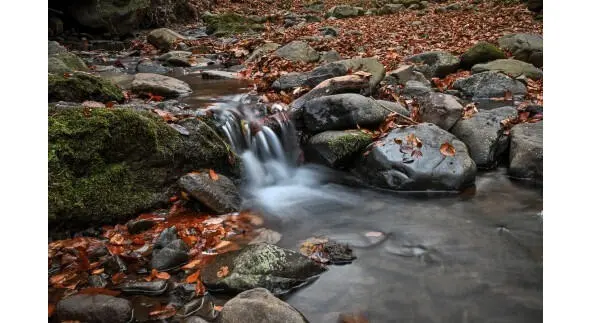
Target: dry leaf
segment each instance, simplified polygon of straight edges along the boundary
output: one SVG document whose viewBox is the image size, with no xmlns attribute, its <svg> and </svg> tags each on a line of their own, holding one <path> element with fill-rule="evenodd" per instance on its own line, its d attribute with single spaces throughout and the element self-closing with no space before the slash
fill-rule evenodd
<svg viewBox="0 0 591 323">
<path fill-rule="evenodd" d="M 229 273 L 229 270 L 227 266 L 222 266 L 217 272 L 217 277 L 220 278 L 226 277 Z"/>
<path fill-rule="evenodd" d="M 185 281 L 188 283 L 194 283 L 198 281 L 200 273 L 200 271 L 197 271 L 192 274 L 188 276 L 187 277 Z"/>
<path fill-rule="evenodd" d="M 213 169 L 209 169 L 209 174 L 210 178 L 214 181 L 217 181 L 219 178 L 218 173 L 217 175 Z"/>
<path fill-rule="evenodd" d="M 451 157 L 455 156 L 455 148 L 450 143 L 446 142 L 440 146 L 440 151 L 442 155 Z"/>
</svg>

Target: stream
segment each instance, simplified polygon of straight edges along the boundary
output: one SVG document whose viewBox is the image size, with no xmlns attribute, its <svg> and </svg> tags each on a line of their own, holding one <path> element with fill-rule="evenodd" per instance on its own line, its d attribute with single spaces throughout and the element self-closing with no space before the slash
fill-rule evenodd
<svg viewBox="0 0 591 323">
<path fill-rule="evenodd" d="M 242 154 L 250 174 L 243 189 L 247 206 L 264 215 L 268 227 L 283 234 L 278 246 L 296 250 L 302 241 L 313 236 L 324 236 L 350 245 L 357 259 L 351 264 L 339 266 L 333 265 L 313 283 L 286 296 L 285 300 L 303 313 L 310 322 L 336 322 L 339 312 L 362 312 L 373 322 L 540 322 L 542 318 L 542 246 L 543 226 L 541 212 L 543 206 L 542 189 L 510 180 L 504 168 L 478 174 L 474 190 L 460 195 L 422 195 L 397 193 L 337 184 L 342 182 L 343 176 L 313 165 L 294 167 L 292 163 L 279 161 L 270 143 L 269 153 L 261 155 L 244 148 Z M 181 100 L 192 107 L 224 106 L 237 101 L 236 95 L 248 91 L 241 82 L 234 80 L 201 80 L 200 76 L 187 75 L 180 77 L 194 88 L 194 92 Z M 252 181 L 265 175 L 271 174 L 271 180 Z M 264 146 L 276 139 L 266 137 Z"/>
</svg>

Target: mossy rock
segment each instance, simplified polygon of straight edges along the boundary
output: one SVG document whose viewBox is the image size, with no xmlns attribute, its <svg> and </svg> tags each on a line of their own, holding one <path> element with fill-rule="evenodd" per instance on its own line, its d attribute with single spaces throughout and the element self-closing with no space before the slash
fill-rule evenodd
<svg viewBox="0 0 591 323">
<path fill-rule="evenodd" d="M 312 162 L 318 163 L 335 168 L 347 168 L 361 150 L 367 147 L 372 141 L 372 136 L 357 130 L 347 130 L 345 131 L 327 131 L 314 135 L 309 141 L 305 148 L 306 159 Z"/>
<path fill-rule="evenodd" d="M 48 90 L 49 102 L 61 101 L 82 102 L 88 100 L 103 102 L 114 101 L 121 102 L 125 99 L 121 90 L 110 82 L 92 74 L 76 72 L 71 75 L 62 75 L 48 74 Z"/>
<path fill-rule="evenodd" d="M 461 55 L 460 59 L 462 67 L 469 68 L 475 65 L 480 63 L 484 63 L 498 59 L 502 59 L 506 58 L 506 54 L 493 44 L 486 42 L 479 42 L 466 51 L 465 53 Z"/>
<path fill-rule="evenodd" d="M 48 162 L 49 170 L 49 212 L 50 228 L 82 228 L 94 225 L 124 221 L 136 213 L 166 201 L 168 193 L 178 178 L 187 172 L 202 168 L 213 168 L 220 172 L 231 172 L 236 167 L 229 164 L 230 149 L 207 121 L 196 119 L 186 120 L 181 123 L 191 134 L 185 137 L 151 113 L 125 109 L 90 109 L 81 107 L 55 108 L 49 107 L 49 130 Z"/>
<path fill-rule="evenodd" d="M 76 55 L 72 53 L 66 52 L 58 53 L 49 56 L 48 61 L 48 72 L 58 74 L 76 71 L 88 71 L 88 68 L 84 61 Z"/>
<path fill-rule="evenodd" d="M 264 31 L 265 29 L 264 25 L 260 23 L 256 23 L 253 19 L 233 13 L 215 14 L 205 13 L 202 18 L 206 25 L 206 34 L 212 34 L 218 37 L 249 32 L 255 32 Z"/>
</svg>

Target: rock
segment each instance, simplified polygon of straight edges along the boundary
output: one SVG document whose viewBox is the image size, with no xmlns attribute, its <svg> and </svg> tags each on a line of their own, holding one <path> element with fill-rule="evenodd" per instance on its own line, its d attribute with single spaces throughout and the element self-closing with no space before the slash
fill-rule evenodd
<svg viewBox="0 0 591 323">
<path fill-rule="evenodd" d="M 302 114 L 306 132 L 316 133 L 328 130 L 339 130 L 354 129 L 358 125 L 362 127 L 374 127 L 379 125 L 385 118 L 389 112 L 382 108 L 376 101 L 358 94 L 345 93 L 320 97 L 304 102 Z"/>
<path fill-rule="evenodd" d="M 471 157 L 479 168 L 491 169 L 496 167 L 500 156 L 507 151 L 509 144 L 508 136 L 504 134 L 504 130 L 500 122 L 507 118 L 516 116 L 518 111 L 513 107 L 508 106 L 485 111 L 480 111 L 470 118 L 459 120 L 451 130 L 451 133 L 467 145 Z"/>
<path fill-rule="evenodd" d="M 452 3 L 454 4 L 450 4 L 446 6 L 445 7 L 446 11 L 450 11 L 461 10 L 462 7 L 460 3 Z"/>
<path fill-rule="evenodd" d="M 260 32 L 265 30 L 264 23 L 267 19 L 261 20 L 250 17 L 243 16 L 232 12 L 220 14 L 212 14 L 207 12 L 202 15 L 203 20 L 206 25 L 206 33 L 210 35 L 212 34 L 218 37 L 227 36 L 247 32 Z"/>
<path fill-rule="evenodd" d="M 52 30 L 54 35 L 59 35 L 63 33 L 64 29 L 63 25 L 63 21 L 58 17 L 57 17 L 54 16 L 49 18 L 49 29 Z"/>
<path fill-rule="evenodd" d="M 478 64 L 473 66 L 471 70 L 473 74 L 478 73 L 489 71 L 496 72 L 500 72 L 509 76 L 516 78 L 522 75 L 526 77 L 531 79 L 536 80 L 542 79 L 543 75 L 543 71 L 533 65 L 519 60 L 511 59 L 498 59 L 485 64 Z"/>
<path fill-rule="evenodd" d="M 86 109 L 82 107 L 49 108 L 49 143 L 48 147 L 49 189 L 49 225 L 52 229 L 57 223 L 63 228 L 85 228 L 106 223 L 124 222 L 141 211 L 166 203 L 179 177 L 193 170 L 214 167 L 226 172 L 237 172 L 237 166 L 230 165 L 228 161 L 230 153 L 215 131 L 214 123 L 206 117 L 184 120 L 178 123 L 188 130 L 191 135 L 185 136 L 180 134 L 160 118 L 151 113 L 126 109 Z"/>
<path fill-rule="evenodd" d="M 105 102 L 112 101 L 123 102 L 124 98 L 122 91 L 114 85 L 107 81 L 91 74 L 80 72 L 74 72 L 71 76 L 48 74 L 48 90 L 49 102 L 64 101 L 76 102 L 91 101 Z"/>
<path fill-rule="evenodd" d="M 452 128 L 457 121 L 462 117 L 463 111 L 463 106 L 451 95 L 439 93 L 430 93 L 430 95 L 422 97 L 419 101 L 419 114 L 422 120 L 420 121 L 432 123 L 446 131 Z"/>
<path fill-rule="evenodd" d="M 286 322 L 293 323 L 307 323 L 308 321 L 304 318 L 302 314 L 290 305 L 273 296 L 267 289 L 261 288 L 256 288 L 242 292 L 226 303 L 223 308 L 218 319 L 220 323 L 233 323 L 254 322 L 277 323 L 282 323 Z"/>
<path fill-rule="evenodd" d="M 514 59 L 521 60 L 532 64 L 537 67 L 543 67 L 543 40 L 542 35 L 534 34 L 517 33 L 503 36 L 498 40 L 501 49 L 509 51 L 512 55 Z"/>
<path fill-rule="evenodd" d="M 326 14 L 326 18 L 333 17 L 340 19 L 341 18 L 356 17 L 364 14 L 364 10 L 359 10 L 358 8 L 347 5 L 338 5 L 329 9 L 327 13 Z"/>
<path fill-rule="evenodd" d="M 403 95 L 410 98 L 418 98 L 423 97 L 428 95 L 433 91 L 430 86 L 426 86 L 426 85 L 420 82 L 411 80 L 411 81 L 406 82 L 405 86 L 402 90 L 402 95 Z"/>
<path fill-rule="evenodd" d="M 131 303 L 126 299 L 105 295 L 91 295 L 77 294 L 63 299 L 59 301 L 56 307 L 56 314 L 60 321 L 78 321 L 88 323 L 126 323 L 131 321 L 133 314 Z"/>
<path fill-rule="evenodd" d="M 147 38 L 148 43 L 152 44 L 152 45 L 161 50 L 167 51 L 171 49 L 176 41 L 180 39 L 184 41 L 185 37 L 178 33 L 170 29 L 166 28 L 160 28 L 151 31 L 148 35 Z"/>
<path fill-rule="evenodd" d="M 528 92 L 526 86 L 510 77 L 500 73 L 494 72 L 482 72 L 468 77 L 456 80 L 453 84 L 453 88 L 460 91 L 465 96 L 475 98 L 500 98 L 505 96 L 505 92 L 511 92 L 515 96 L 525 95 Z"/>
<path fill-rule="evenodd" d="M 460 65 L 460 59 L 450 53 L 442 51 L 431 51 L 411 56 L 406 60 L 420 65 L 416 66 L 416 70 L 422 73 L 429 79 L 434 77 L 443 78 L 447 75 L 456 72 Z"/>
<path fill-rule="evenodd" d="M 193 65 L 192 60 L 196 60 L 191 51 L 171 51 L 162 55 L 157 58 L 160 61 L 165 61 L 168 65 L 172 66 L 189 67 Z M 208 61 L 210 60 L 204 59 Z"/>
<path fill-rule="evenodd" d="M 175 97 L 192 92 L 191 88 L 186 82 L 167 76 L 150 73 L 137 73 L 131 85 L 132 91 L 136 93 L 149 93 L 166 97 Z"/>
<path fill-rule="evenodd" d="M 407 109 L 397 102 L 388 101 L 384 100 L 377 100 L 378 103 L 388 109 L 407 117 L 410 117 L 410 113 Z M 390 111 L 387 112 L 390 113 Z"/>
<path fill-rule="evenodd" d="M 272 83 L 272 88 L 278 90 L 291 90 L 297 87 L 305 86 L 312 88 L 319 84 L 323 81 L 334 77 L 346 75 L 349 69 L 344 64 L 338 63 L 329 63 L 318 67 L 309 72 L 299 73 L 290 73 L 283 75 Z"/>
<path fill-rule="evenodd" d="M 126 1 L 108 0 L 103 0 L 99 1 L 86 1 L 82 2 L 74 1 L 69 1 L 60 5 L 69 19 L 73 19 L 80 25 L 91 29 L 107 31 L 112 34 L 124 34 L 129 33 L 138 28 L 145 19 L 144 13 L 149 10 L 151 6 L 151 2 L 146 0 L 130 0 Z"/>
<path fill-rule="evenodd" d="M 389 73 L 385 76 L 384 80 L 387 85 L 405 85 L 409 81 L 416 81 L 428 87 L 432 84 L 428 81 L 422 73 L 416 71 L 414 65 L 401 65 L 395 70 Z"/>
<path fill-rule="evenodd" d="M 167 290 L 168 284 L 168 280 L 163 280 L 157 279 L 149 282 L 144 280 L 128 281 L 122 283 L 117 287 L 124 293 L 130 295 L 144 295 L 155 296 L 162 295 Z"/>
<path fill-rule="evenodd" d="M 320 30 L 323 36 L 328 36 L 337 37 L 338 35 L 338 31 L 335 27 L 330 26 L 326 26 L 319 28 L 319 32 Z"/>
<path fill-rule="evenodd" d="M 205 171 L 200 173 L 190 173 L 180 178 L 178 183 L 180 187 L 194 198 L 218 214 L 222 214 L 236 211 L 240 208 L 241 199 L 237 189 L 230 179 L 223 175 L 218 174 L 218 180 L 213 180 Z"/>
<path fill-rule="evenodd" d="M 335 168 L 347 167 L 349 162 L 353 160 L 357 153 L 368 146 L 372 141 L 372 136 L 357 130 L 348 130 L 346 131 L 327 131 L 317 134 L 310 138 L 304 150 L 306 160 L 312 162 Z"/>
<path fill-rule="evenodd" d="M 88 68 L 84 62 L 79 57 L 72 53 L 67 52 L 63 53 L 54 54 L 48 57 L 48 72 L 57 74 L 70 73 L 74 71 L 88 71 Z"/>
<path fill-rule="evenodd" d="M 189 258 L 188 254 L 189 248 L 184 241 L 179 239 L 175 239 L 169 243 L 164 247 L 160 249 L 155 246 L 152 252 L 152 256 L 151 267 L 159 271 L 166 271 L 176 269 L 180 266 L 187 262 Z"/>
<path fill-rule="evenodd" d="M 320 56 L 316 51 L 305 42 L 301 41 L 293 41 L 288 44 L 276 50 L 275 54 L 280 57 L 293 61 L 312 62 L 319 60 Z"/>
<path fill-rule="evenodd" d="M 160 64 L 150 60 L 144 60 L 139 63 L 136 67 L 137 73 L 141 73 L 164 74 L 169 73 L 171 69 L 167 67 L 160 65 Z"/>
<path fill-rule="evenodd" d="M 196 316 L 193 316 L 189 317 L 183 322 L 188 323 L 207 323 L 209 322 L 200 317 Z"/>
<path fill-rule="evenodd" d="M 63 46 L 58 43 L 59 42 L 53 41 L 48 41 L 48 55 L 51 55 L 65 53 L 67 52 L 67 49 Z"/>
<path fill-rule="evenodd" d="M 535 12 L 541 12 L 543 9 L 543 0 L 527 0 L 527 6 L 528 10 Z"/>
<path fill-rule="evenodd" d="M 474 184 L 476 172 L 476 165 L 469 155 L 467 146 L 451 134 L 431 123 L 423 123 L 416 125 L 392 130 L 386 137 L 380 140 L 385 144 L 380 146 L 376 145 L 369 150 L 369 155 L 362 154 L 357 162 L 356 173 L 364 180 L 370 184 L 383 188 L 406 191 L 442 190 L 447 191 L 460 191 Z M 402 151 L 401 146 L 394 141 L 401 140 L 407 145 L 406 139 L 409 134 L 413 134 L 423 142 L 420 151 L 423 155 L 418 158 L 412 157 L 410 151 Z M 455 156 L 445 156 L 439 151 L 443 143 L 450 143 L 455 149 Z"/>
<path fill-rule="evenodd" d="M 513 126 L 510 133 L 509 171 L 508 172 L 510 176 L 521 179 L 531 179 L 542 182 L 543 178 L 543 121 L 533 123 L 524 123 Z"/>
<path fill-rule="evenodd" d="M 320 62 L 323 63 L 331 63 L 342 59 L 340 55 L 337 51 L 333 50 L 328 51 L 324 52 L 323 52 L 320 57 Z"/>
<path fill-rule="evenodd" d="M 136 220 L 133 220 L 129 221 L 126 225 L 129 233 L 134 234 L 140 233 L 147 230 L 151 229 L 156 223 L 155 220 L 151 219 L 140 219 Z"/>
<path fill-rule="evenodd" d="M 90 287 L 99 288 L 105 288 L 108 284 L 109 283 L 105 277 L 104 278 L 102 274 L 100 275 L 90 275 L 88 279 L 88 283 Z M 104 275 L 107 277 L 109 276 Z"/>
<path fill-rule="evenodd" d="M 494 45 L 487 42 L 479 42 L 473 46 L 460 56 L 461 65 L 465 68 L 470 68 L 475 65 L 480 63 L 484 63 L 495 60 L 500 59 L 506 58 L 506 54 Z"/>
<path fill-rule="evenodd" d="M 274 51 L 281 47 L 281 45 L 276 43 L 270 42 L 268 42 L 256 48 L 246 61 L 246 63 L 252 62 L 255 61 L 261 57 L 266 54 Z"/>
<path fill-rule="evenodd" d="M 340 63 L 345 65 L 349 69 L 354 72 L 357 71 L 362 71 L 367 72 L 372 74 L 369 82 L 372 89 L 376 88 L 385 76 L 385 69 L 383 65 L 375 58 L 355 58 L 351 59 L 341 60 L 334 63 Z"/>
<path fill-rule="evenodd" d="M 225 71 L 219 70 L 205 70 L 200 73 L 202 79 L 240 79 L 240 75 L 238 73 L 234 72 Z"/>
<path fill-rule="evenodd" d="M 239 251 L 233 251 L 217 255 L 213 262 L 206 266 L 201 272 L 202 283 L 212 292 L 222 291 L 227 292 L 240 292 L 250 289 L 260 287 L 266 288 L 275 295 L 282 295 L 293 289 L 309 283 L 326 269 L 299 253 L 272 245 L 263 243 L 248 245 Z"/>
</svg>

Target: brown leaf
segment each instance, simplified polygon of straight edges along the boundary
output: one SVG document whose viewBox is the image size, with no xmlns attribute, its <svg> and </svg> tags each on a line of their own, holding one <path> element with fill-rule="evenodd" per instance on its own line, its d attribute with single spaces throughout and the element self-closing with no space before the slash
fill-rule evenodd
<svg viewBox="0 0 591 323">
<path fill-rule="evenodd" d="M 149 316 L 153 319 L 163 320 L 171 317 L 175 315 L 176 314 L 176 310 L 174 307 L 168 306 L 162 309 L 149 312 Z"/>
<path fill-rule="evenodd" d="M 111 244 L 116 245 L 124 245 L 125 243 L 125 238 L 122 234 L 118 233 L 117 233 L 111 237 L 109 241 Z"/>
<path fill-rule="evenodd" d="M 197 271 L 192 274 L 188 276 L 187 277 L 185 281 L 188 283 L 194 283 L 198 281 L 199 279 L 200 271 Z"/>
<path fill-rule="evenodd" d="M 48 304 L 48 317 L 51 317 L 54 313 L 55 312 L 55 308 L 56 308 L 54 304 Z"/>
<path fill-rule="evenodd" d="M 440 146 L 440 151 L 442 155 L 451 157 L 455 156 L 455 149 L 450 143 L 446 142 Z"/>
<path fill-rule="evenodd" d="M 193 269 L 199 265 L 201 264 L 201 259 L 195 259 L 180 268 L 185 270 L 189 269 Z"/>
<path fill-rule="evenodd" d="M 126 276 L 124 273 L 120 272 L 112 275 L 111 279 L 112 283 L 116 285 L 122 282 L 126 277 Z"/>
<path fill-rule="evenodd" d="M 172 113 L 159 109 L 152 109 L 152 111 L 160 116 L 164 121 L 169 122 L 173 122 L 178 120 L 179 119 L 172 114 Z"/>
<path fill-rule="evenodd" d="M 220 278 L 226 277 L 229 273 L 229 270 L 227 266 L 222 266 L 217 272 L 217 277 Z"/>
<path fill-rule="evenodd" d="M 218 173 L 217 175 L 213 169 L 209 169 L 209 174 L 210 178 L 214 181 L 217 181 L 219 178 Z"/>
<path fill-rule="evenodd" d="M 92 275 L 98 275 L 103 273 L 104 272 L 104 268 L 98 268 L 100 269 L 96 269 L 92 271 Z"/>
</svg>

